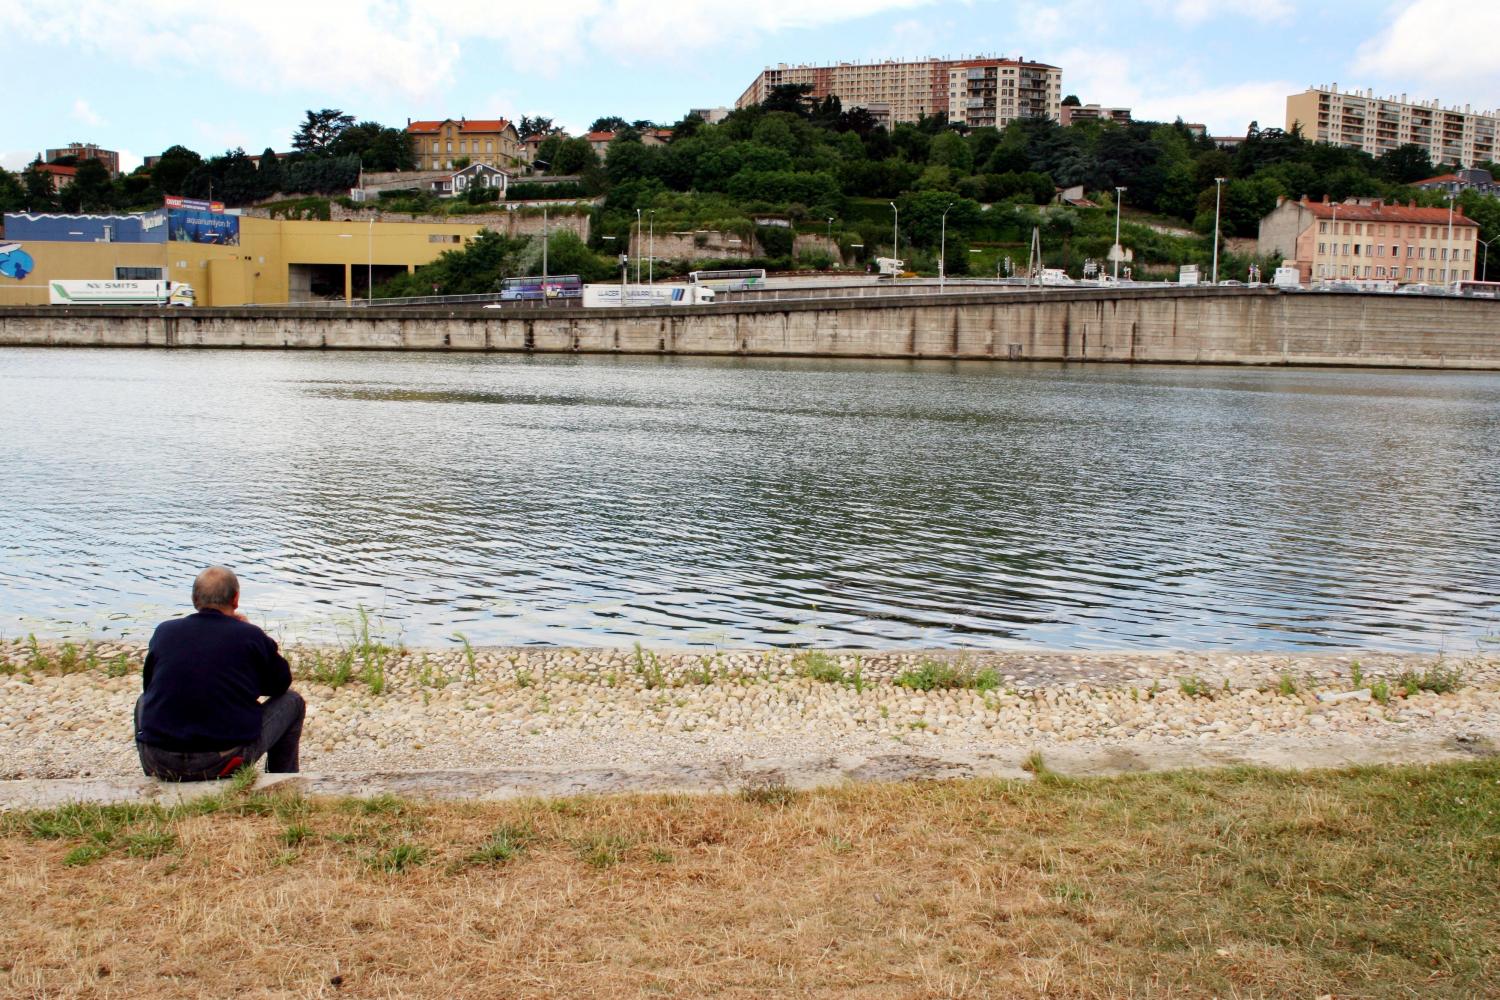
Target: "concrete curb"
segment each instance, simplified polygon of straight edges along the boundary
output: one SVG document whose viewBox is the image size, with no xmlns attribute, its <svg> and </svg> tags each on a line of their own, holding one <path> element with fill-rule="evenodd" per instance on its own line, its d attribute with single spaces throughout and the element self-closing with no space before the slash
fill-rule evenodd
<svg viewBox="0 0 1500 1000">
<path fill-rule="evenodd" d="M 1249 766 L 1294 770 L 1433 763 L 1493 755 L 1490 740 L 1459 734 L 1376 741 L 1352 737 L 1332 738 L 1314 748 L 1243 742 L 1161 747 L 1128 742 L 1037 746 L 1034 750 L 933 755 L 903 750 L 865 756 L 828 756 L 798 759 L 743 759 L 654 768 L 516 768 L 318 773 L 260 776 L 255 789 L 295 792 L 312 797 L 367 797 L 386 794 L 417 800 L 499 801 L 527 797 L 559 797 L 602 794 L 731 793 L 747 787 L 781 785 L 803 789 L 835 786 L 851 782 L 957 779 L 961 778 L 1028 779 L 1023 763 L 1032 752 L 1040 753 L 1047 770 L 1068 777 L 1116 776 L 1137 773 Z M 0 812 L 52 808 L 72 803 L 103 804 L 134 803 L 173 806 L 225 789 L 224 783 L 175 784 L 134 777 L 0 780 Z"/>
</svg>

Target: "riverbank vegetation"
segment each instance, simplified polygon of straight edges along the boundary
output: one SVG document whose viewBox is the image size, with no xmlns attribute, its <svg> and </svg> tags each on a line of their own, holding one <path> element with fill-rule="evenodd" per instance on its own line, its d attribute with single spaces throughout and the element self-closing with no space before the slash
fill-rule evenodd
<svg viewBox="0 0 1500 1000">
<path fill-rule="evenodd" d="M 1232 150 L 1184 123 L 1083 121 L 1065 128 L 1047 119 L 1020 119 L 1003 128 L 971 129 L 934 117 L 885 129 L 863 110 L 809 97 L 804 86 L 775 88 L 764 104 L 736 110 L 718 125 L 690 116 L 670 127 L 670 141 L 657 145 L 656 123 L 606 116 L 593 123 L 616 131 L 602 159 L 585 139 L 551 134 L 540 146 L 539 161 L 561 184 L 518 176 L 511 200 L 572 197 L 591 215 L 587 247 L 549 270 L 597 279 L 619 274 L 617 258 L 644 229 L 705 239 L 702 259 L 657 263 L 669 275 L 717 263 L 706 236 L 737 241 L 752 257 L 739 263 L 776 269 L 859 268 L 894 249 L 916 273 L 935 273 L 941 248 L 947 275 L 994 276 L 1025 267 L 1033 230 L 1040 231 L 1045 264 L 1081 274 L 1087 261 L 1102 261 L 1114 241 L 1116 189 L 1124 188 L 1121 242 L 1133 252 L 1136 278 L 1175 277 L 1178 264 L 1210 264 L 1216 204 L 1224 237 L 1250 240 L 1279 197 L 1371 197 L 1445 205 L 1440 192 L 1417 190 L 1411 184 L 1446 170 L 1413 145 L 1380 156 L 1308 141 L 1298 132 L 1252 126 Z M 58 194 L 38 171 L 0 175 L 0 210 L 97 210 L 159 206 L 162 194 L 209 195 L 237 205 L 265 199 L 275 192 L 325 196 L 348 190 L 362 170 L 410 168 L 412 152 L 402 131 L 328 109 L 307 112 L 287 157 L 268 150 L 257 160 L 236 149 L 208 159 L 175 145 L 156 163 L 112 181 L 101 168 L 84 171 Z M 492 291 L 500 277 L 541 272 L 538 249 L 485 260 L 485 281 L 451 278 L 451 272 L 474 270 L 449 259 L 385 287 L 384 293 Z M 500 208 L 487 189 L 441 204 L 413 190 L 392 193 L 380 203 L 390 211 L 479 211 Z M 1468 191 L 1458 201 L 1488 240 L 1500 234 L 1500 199 Z M 1222 276 L 1242 276 L 1252 261 L 1268 269 L 1276 260 L 1256 260 L 1245 245 L 1229 245 L 1220 252 Z"/>
<path fill-rule="evenodd" d="M 1246 769 L 1079 780 L 1060 777 L 1035 758 L 1030 780 L 866 784 L 810 793 L 758 782 L 737 793 L 426 804 L 385 796 L 361 800 L 311 800 L 238 781 L 185 805 L 74 806 L 0 817 L 7 890 L 0 902 L 0 992 L 175 996 L 228 995 L 253 984 L 288 993 L 429 996 L 469 995 L 1150 996 L 1322 995 L 1468 997 L 1486 994 L 1500 974 L 1500 761 L 1303 774 Z"/>
</svg>

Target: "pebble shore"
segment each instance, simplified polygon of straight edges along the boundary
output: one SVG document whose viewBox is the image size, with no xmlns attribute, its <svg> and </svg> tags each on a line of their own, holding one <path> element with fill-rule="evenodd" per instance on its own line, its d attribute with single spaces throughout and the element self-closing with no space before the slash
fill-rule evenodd
<svg viewBox="0 0 1500 1000">
<path fill-rule="evenodd" d="M 309 709 L 303 740 L 302 770 L 323 773 L 535 766 L 553 768 L 668 767 L 686 762 L 730 768 L 747 761 L 796 761 L 842 755 L 994 753 L 1119 746 L 1147 755 L 1188 748 L 1275 745 L 1288 760 L 1331 743 L 1390 744 L 1386 757 L 1399 759 L 1401 744 L 1450 745 L 1458 752 L 1492 754 L 1500 740 L 1500 657 L 1488 655 L 1171 653 L 735 651 L 713 653 L 559 648 L 339 649 L 293 646 L 286 651 Z M 0 641 L 0 779 L 79 778 L 139 775 L 129 723 L 144 649 L 137 644 L 103 642 L 87 647 Z M 946 671 L 967 686 L 922 691 L 911 686 Z"/>
</svg>

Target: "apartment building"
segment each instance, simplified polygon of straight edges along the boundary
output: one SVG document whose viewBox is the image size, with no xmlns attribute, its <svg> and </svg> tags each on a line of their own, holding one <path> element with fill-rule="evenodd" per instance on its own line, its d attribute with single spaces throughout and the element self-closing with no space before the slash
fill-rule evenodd
<svg viewBox="0 0 1500 1000">
<path fill-rule="evenodd" d="M 1061 68 L 1027 60 L 978 60 L 950 65 L 948 72 L 948 121 L 974 127 L 1004 127 L 1017 118 L 1048 118 L 1055 121 L 1061 120 Z"/>
<path fill-rule="evenodd" d="M 1339 280 L 1408 283 L 1445 283 L 1474 278 L 1479 226 L 1463 214 L 1462 208 L 1418 208 L 1414 204 L 1392 205 L 1375 198 L 1341 202 L 1313 202 L 1304 197 L 1300 201 L 1284 200 L 1260 222 L 1257 253 L 1283 255 L 1285 265 L 1297 267 L 1303 281 Z"/>
<path fill-rule="evenodd" d="M 1298 126 L 1309 140 L 1359 149 L 1376 156 L 1410 143 L 1424 148 L 1434 163 L 1446 163 L 1466 167 L 1496 159 L 1497 115 L 1495 111 L 1477 111 L 1469 106 L 1445 108 L 1438 101 L 1412 102 L 1405 96 L 1376 98 L 1372 90 L 1340 92 L 1337 85 L 1313 88 L 1287 98 L 1286 129 Z"/>
<path fill-rule="evenodd" d="M 109 172 L 112 178 L 120 174 L 119 152 L 102 148 L 95 144 L 74 141 L 61 148 L 47 149 L 39 158 L 46 163 L 51 163 L 64 157 L 73 157 L 79 162 L 91 159 L 98 160 Z"/>
<path fill-rule="evenodd" d="M 406 132 L 412 138 L 417 170 L 453 170 L 456 161 L 463 159 L 503 170 L 509 170 L 527 163 L 528 152 L 511 123 L 504 119 L 489 120 L 460 118 L 442 120 L 408 121 Z"/>
<path fill-rule="evenodd" d="M 1076 122 L 1089 121 L 1107 121 L 1119 124 L 1129 124 L 1132 120 L 1130 108 L 1108 108 L 1093 103 L 1079 106 L 1061 106 L 1060 124 L 1066 127 Z M 1196 126 L 1201 130 L 1203 126 Z M 1187 126 L 1191 129 L 1195 126 Z"/>
<path fill-rule="evenodd" d="M 738 109 L 763 102 L 776 86 L 803 83 L 811 87 L 810 96 L 819 99 L 836 95 L 845 109 L 861 107 L 886 126 L 936 115 L 958 123 L 997 125 L 1017 117 L 1032 116 L 1058 118 L 1061 95 L 1061 71 L 1055 67 L 1022 60 L 983 58 L 968 60 L 887 61 L 868 63 L 847 62 L 821 66 L 780 64 L 762 71 L 735 103 Z"/>
</svg>

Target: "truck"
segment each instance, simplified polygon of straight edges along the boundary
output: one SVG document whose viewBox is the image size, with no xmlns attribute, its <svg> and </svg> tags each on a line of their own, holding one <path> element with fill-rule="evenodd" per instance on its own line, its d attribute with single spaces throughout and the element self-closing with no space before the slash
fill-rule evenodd
<svg viewBox="0 0 1500 1000">
<path fill-rule="evenodd" d="M 585 308 L 630 306 L 635 307 L 656 306 L 706 305 L 715 302 L 715 290 L 701 285 L 671 284 L 637 285 L 606 284 L 586 284 L 583 288 L 583 304 Z"/>
<path fill-rule="evenodd" d="M 1302 288 L 1299 268 L 1288 266 L 1281 266 L 1275 269 L 1272 283 L 1273 287 L 1284 289 L 1298 289 Z"/>
<path fill-rule="evenodd" d="M 56 305 L 136 305 L 192 307 L 197 303 L 192 286 L 178 282 L 142 280 L 102 280 L 53 280 L 48 283 L 50 303 Z"/>
</svg>

